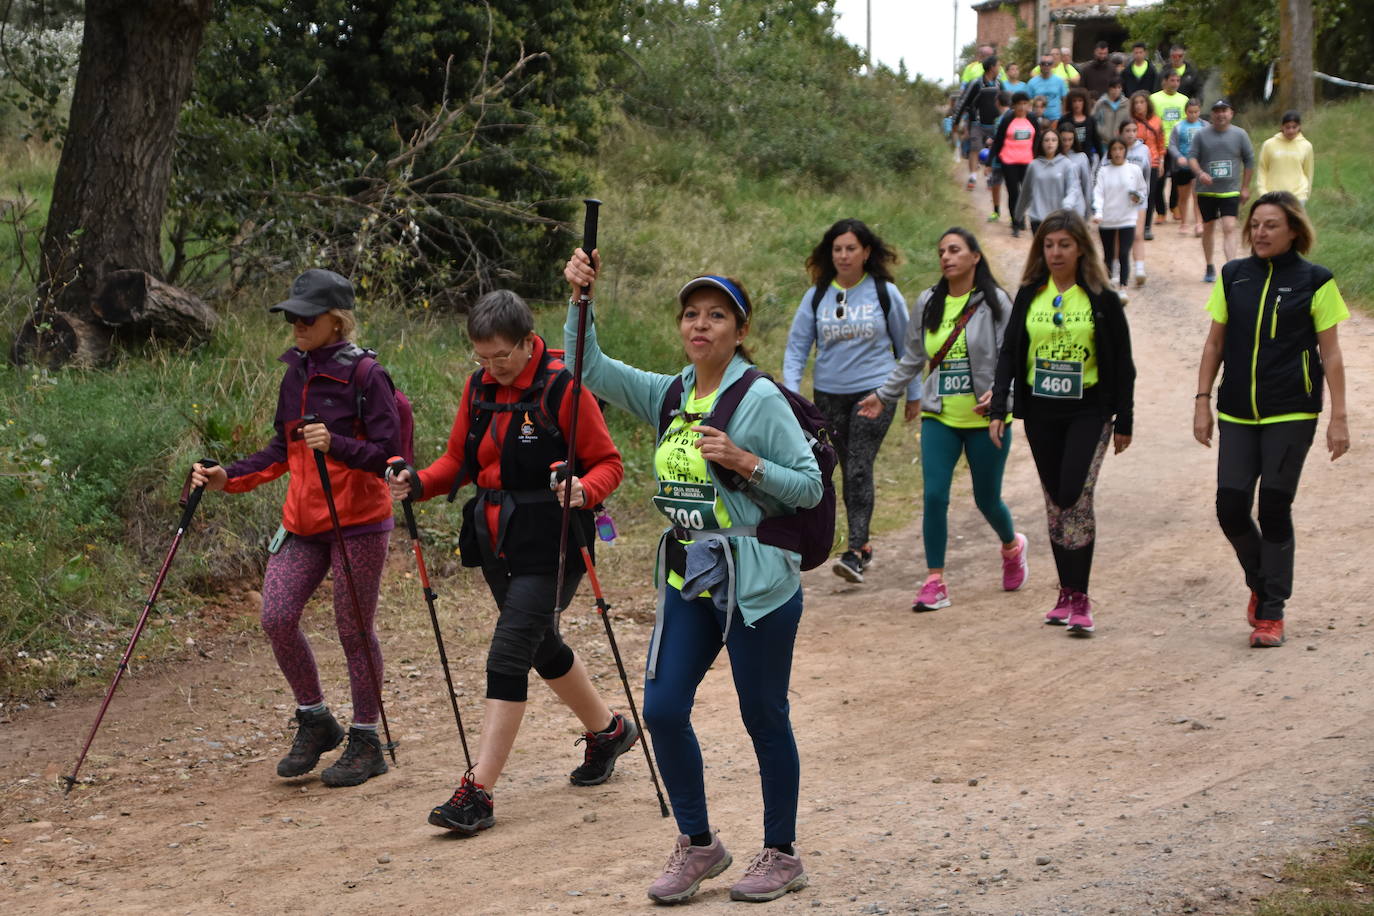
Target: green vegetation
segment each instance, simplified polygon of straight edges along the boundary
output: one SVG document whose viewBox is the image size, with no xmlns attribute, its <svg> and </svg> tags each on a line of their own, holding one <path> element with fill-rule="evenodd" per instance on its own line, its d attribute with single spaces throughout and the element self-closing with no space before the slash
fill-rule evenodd
<svg viewBox="0 0 1374 916">
<path fill-rule="evenodd" d="M 1255 910 L 1256 916 L 1371 916 L 1374 912 L 1374 900 L 1369 899 L 1374 892 L 1374 829 L 1364 826 L 1359 829 L 1355 840 L 1312 862 L 1290 864 L 1282 874 L 1283 883 L 1291 888 L 1277 892 L 1260 903 Z"/>
</svg>

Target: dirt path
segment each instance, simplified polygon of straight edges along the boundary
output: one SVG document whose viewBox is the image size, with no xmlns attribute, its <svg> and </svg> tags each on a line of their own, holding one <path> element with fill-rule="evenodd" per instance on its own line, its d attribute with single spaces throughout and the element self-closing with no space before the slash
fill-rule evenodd
<svg viewBox="0 0 1374 916">
<path fill-rule="evenodd" d="M 1286 648 L 1264 652 L 1247 649 L 1242 578 L 1212 515 L 1213 455 L 1190 440 L 1195 365 L 1206 323 L 1199 245 L 1164 224 L 1150 254 L 1150 282 L 1129 305 L 1139 374 L 1135 445 L 1105 465 L 1100 486 L 1096 638 L 1079 642 L 1038 622 L 1056 594 L 1040 496 L 1024 441 L 1008 465 L 1007 500 L 1032 543 L 1031 583 L 1019 594 L 998 589 L 996 545 L 966 494 L 954 500 L 949 575 L 955 606 L 920 618 L 909 612 L 919 534 L 916 526 L 878 542 L 879 564 L 862 587 L 845 587 L 826 570 L 810 574 L 793 684 L 794 716 L 804 764 L 800 841 L 813 886 L 772 905 L 769 912 L 1039 914 L 1230 913 L 1264 890 L 1285 859 L 1335 837 L 1371 804 L 1370 740 L 1374 735 L 1368 598 L 1354 548 L 1368 514 L 1373 442 L 1358 423 L 1352 454 L 1333 465 L 1314 447 L 1296 507 L 1300 559 Z M 7 913 L 337 912 L 588 913 L 648 911 L 643 889 L 659 869 L 675 830 L 659 816 L 638 752 L 602 788 L 572 789 L 565 775 L 578 760 L 575 723 L 539 688 L 498 798 L 498 827 L 472 840 L 456 840 L 425 825 L 425 814 L 451 787 L 462 766 L 422 606 L 411 585 L 387 602 L 388 712 L 401 745 L 399 767 L 356 790 L 327 790 L 313 778 L 276 779 L 290 702 L 264 643 L 247 629 L 202 644 L 211 657 L 127 679 L 85 770 L 96 779 L 64 801 L 57 786 L 96 707 L 92 698 L 22 712 L 0 726 L 0 878 Z M 722 660 L 701 692 L 696 719 L 705 741 L 713 819 L 739 863 L 691 903 L 693 913 L 729 909 L 728 886 L 761 838 L 757 772 Z M 611 595 L 627 608 L 616 635 L 637 668 L 648 633 L 645 545 L 624 544 L 606 561 Z M 1374 322 L 1359 316 L 1342 327 L 1353 415 L 1368 402 L 1374 373 Z M 478 627 L 449 637 L 471 722 L 477 718 L 483 638 Z M 613 697 L 620 690 L 596 619 L 576 614 L 567 629 Z M 1027 242 L 1005 238 L 1005 225 L 981 231 L 1002 280 L 1013 286 Z M 447 618 L 458 605 L 472 622 L 486 618 L 479 593 L 452 580 L 439 583 Z M 322 631 L 315 642 L 336 704 L 343 668 Z"/>
</svg>

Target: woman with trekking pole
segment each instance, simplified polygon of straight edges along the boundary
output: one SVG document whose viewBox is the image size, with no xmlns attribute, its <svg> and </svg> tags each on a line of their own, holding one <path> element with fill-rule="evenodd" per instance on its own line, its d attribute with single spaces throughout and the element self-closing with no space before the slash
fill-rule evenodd
<svg viewBox="0 0 1374 916">
<path fill-rule="evenodd" d="M 767 901 L 804 886 L 807 878 L 794 843 L 801 767 L 791 727 L 788 693 L 792 653 L 803 604 L 798 553 L 764 543 L 759 523 L 818 504 L 824 491 L 819 466 L 785 395 L 769 378 L 753 378 L 745 342 L 753 315 L 753 305 L 738 280 L 709 274 L 692 279 L 679 291 L 676 323 L 690 364 L 676 374 L 645 371 L 615 360 L 601 351 L 594 323 L 586 325 L 582 375 L 596 394 L 661 430 L 654 456 L 656 487 L 653 503 L 671 523 L 660 541 L 658 612 L 646 670 L 644 712 L 680 833 L 662 874 L 647 891 L 659 903 L 680 903 L 695 894 L 704 880 L 721 874 L 733 860 L 708 820 L 702 753 L 690 718 L 697 687 L 723 647 L 728 652 L 742 716 L 757 755 L 764 800 L 764 845 L 730 892 L 734 900 Z M 591 294 L 602 261 L 578 249 L 563 272 L 577 296 Z M 564 330 L 569 350 L 578 342 L 577 307 L 572 307 Z M 729 414 L 720 428 L 711 424 L 718 404 Z"/>
<path fill-rule="evenodd" d="M 1292 591 L 1295 547 L 1291 506 L 1323 406 L 1323 379 L 1331 395 L 1331 413 L 1325 441 L 1333 462 L 1349 450 L 1344 367 L 1336 326 L 1350 316 L 1331 271 L 1304 259 L 1316 238 L 1301 201 L 1289 191 L 1270 191 L 1252 202 L 1242 235 L 1252 254 L 1225 264 L 1206 305 L 1212 320 L 1202 353 L 1195 398 L 1194 437 L 1210 449 L 1213 431 L 1212 390 L 1218 370 L 1225 367 L 1215 406 L 1219 430 L 1216 508 L 1219 524 L 1234 549 L 1250 590 L 1247 616 L 1253 648 L 1277 647 L 1284 643 L 1284 610 Z M 1258 526 L 1251 514 L 1258 484 Z"/>
<path fill-rule="evenodd" d="M 585 664 L 561 638 L 556 610 L 567 606 L 579 584 L 583 563 L 575 545 L 568 547 L 562 595 L 557 594 L 558 536 L 562 506 L 550 478 L 550 466 L 566 459 L 574 399 L 570 393 L 571 376 L 558 351 L 551 350 L 534 330 L 534 316 L 527 304 L 514 292 L 499 290 L 482 295 L 468 313 L 467 328 L 478 367 L 466 381 L 444 454 L 426 469 L 389 474 L 389 484 L 394 498 L 420 500 L 455 494 L 462 485 L 473 483 L 477 493 L 463 504 L 460 544 L 463 565 L 480 568 L 499 610 L 486 659 L 486 694 L 477 759 L 448 800 L 430 811 L 427 822 L 468 837 L 495 824 L 493 790 L 506 766 L 526 710 L 529 674 L 533 669 L 583 724 L 584 761 L 568 777 L 575 786 L 599 785 L 611 776 L 618 758 L 640 737 L 634 722 L 612 711 L 591 681 Z M 622 482 L 623 466 L 594 396 L 583 391 L 571 482 L 572 524 L 580 526 L 588 544 L 593 541 L 591 508 L 598 505 Z"/>
<path fill-rule="evenodd" d="M 905 421 L 922 417 L 920 440 L 924 495 L 922 521 L 927 574 L 912 604 L 912 611 L 934 611 L 952 604 L 944 577 L 948 509 L 955 466 L 961 456 L 967 458 L 975 503 L 999 539 L 1003 590 L 1020 589 L 1027 576 L 1027 538 L 1014 530 L 1012 516 L 1001 496 L 1003 474 L 1010 447 L 1010 428 L 1004 434 L 1005 447 L 995 448 L 988 436 L 986 411 L 1012 301 L 998 285 L 975 237 L 967 230 L 957 227 L 947 230 L 938 241 L 938 256 L 943 277 L 916 301 L 920 320 L 909 323 L 903 356 L 882 386 L 860 403 L 860 414 L 875 417 L 885 404 L 895 404 L 913 378 L 922 380 L 921 399 L 906 401 Z"/>
<path fill-rule="evenodd" d="M 1096 481 L 1109 441 L 1119 455 L 1131 443 L 1135 371 L 1125 313 L 1092 242 L 1087 225 L 1077 210 L 1060 210 L 1047 215 L 1032 242 L 1002 348 L 988 410 L 990 436 L 995 446 L 1004 447 L 1008 412 L 1020 419 L 1044 490 L 1050 540 L 1060 584 L 1058 603 L 1044 616 L 1047 624 L 1066 625 L 1071 636 L 1087 636 L 1095 630 L 1088 590 L 1096 532 L 1093 499 Z"/>
<path fill-rule="evenodd" d="M 907 330 L 908 309 L 891 276 L 897 253 L 860 220 L 845 218 L 831 225 L 805 262 L 812 284 L 798 307 L 789 332 L 783 364 L 783 385 L 800 393 L 803 375 L 813 346 L 816 352 L 813 374 L 814 404 L 826 416 L 840 463 L 848 532 L 847 549 L 833 563 L 834 574 L 858 584 L 874 558 L 869 531 L 875 496 L 873 468 L 876 456 L 893 418 L 896 405 L 886 407 L 874 418 L 859 415 L 856 405 L 888 376 Z M 908 395 L 914 400 L 919 398 L 919 389 L 914 381 Z"/>
<path fill-rule="evenodd" d="M 293 330 L 294 346 L 279 359 L 288 366 L 279 390 L 274 436 L 265 449 L 224 467 L 193 466 L 192 484 L 239 494 L 289 473 L 281 527 L 271 544 L 263 588 L 262 625 L 296 702 L 297 731 L 290 751 L 277 765 L 277 775 L 288 778 L 311 772 L 322 754 L 341 744 L 346 734 L 326 705 L 314 657 L 300 624 L 306 602 L 332 572 L 335 624 L 348 664 L 353 716 L 344 753 L 319 775 L 327 787 L 354 786 L 388 770 L 377 725 L 386 721 L 381 699 L 382 657 L 373 622 L 393 518 L 390 497 L 382 477 L 388 458 L 402 448 L 401 425 L 392 381 L 370 352 L 350 342 L 356 328 L 353 284 L 333 271 L 311 268 L 294 280 L 289 297 L 268 310 L 282 313 Z"/>
</svg>

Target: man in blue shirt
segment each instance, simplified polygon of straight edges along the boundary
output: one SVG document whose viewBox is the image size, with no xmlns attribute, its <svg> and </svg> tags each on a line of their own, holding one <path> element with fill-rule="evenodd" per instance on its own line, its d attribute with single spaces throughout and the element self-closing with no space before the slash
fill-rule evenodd
<svg viewBox="0 0 1374 916">
<path fill-rule="evenodd" d="M 1040 60 L 1038 69 L 1028 81 L 1028 90 L 1031 97 L 1042 96 L 1046 99 L 1045 117 L 1050 120 L 1053 128 L 1061 116 L 1063 98 L 1068 93 L 1068 85 L 1063 79 L 1053 73 L 1054 62 L 1050 56 L 1044 55 Z"/>
</svg>

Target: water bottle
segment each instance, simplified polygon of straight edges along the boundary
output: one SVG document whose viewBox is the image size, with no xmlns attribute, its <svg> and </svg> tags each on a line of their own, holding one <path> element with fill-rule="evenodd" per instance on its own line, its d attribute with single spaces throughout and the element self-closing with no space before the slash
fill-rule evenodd
<svg viewBox="0 0 1374 916">
<path fill-rule="evenodd" d="M 598 537 L 604 542 L 610 542 L 615 540 L 618 534 L 615 524 L 605 505 L 596 508 L 595 525 Z"/>
</svg>

